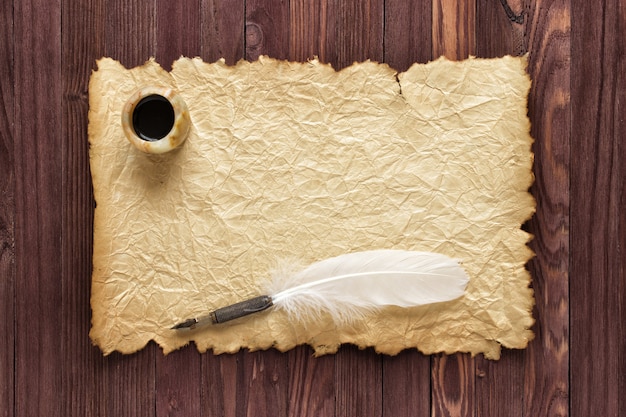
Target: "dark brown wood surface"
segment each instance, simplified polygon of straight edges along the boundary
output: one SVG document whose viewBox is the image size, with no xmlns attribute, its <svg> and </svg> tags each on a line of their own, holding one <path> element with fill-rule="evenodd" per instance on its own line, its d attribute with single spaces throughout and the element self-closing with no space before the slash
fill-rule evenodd
<svg viewBox="0 0 626 417">
<path fill-rule="evenodd" d="M 626 5 L 620 0 L 57 0 L 4 0 L 0 6 L 0 416 L 221 416 L 228 417 L 299 416 L 394 417 L 415 416 L 626 416 L 626 146 L 622 140 L 626 126 Z M 345 345 L 337 354 L 314 359 L 309 348 L 302 346 L 284 354 L 272 351 L 217 356 L 200 354 L 191 346 L 166 356 L 152 343 L 136 354 L 103 356 L 89 341 L 93 198 L 89 173 L 87 133 L 88 79 L 98 57 L 111 56 L 131 68 L 154 56 L 166 69 L 179 55 L 199 56 L 209 62 L 224 57 L 229 64 L 266 54 L 277 58 L 302 61 L 316 56 L 339 69 L 365 59 L 386 62 L 399 71 L 442 55 L 458 60 L 471 55 L 486 57 L 529 54 L 529 73 L 534 81 L 528 102 L 534 143 L 536 181 L 531 190 L 537 200 L 537 213 L 524 227 L 536 236 L 530 245 L 537 255 L 529 264 L 536 298 L 534 339 L 526 350 L 504 350 L 500 362 L 463 354 L 426 356 L 412 350 L 391 358 Z"/>
</svg>

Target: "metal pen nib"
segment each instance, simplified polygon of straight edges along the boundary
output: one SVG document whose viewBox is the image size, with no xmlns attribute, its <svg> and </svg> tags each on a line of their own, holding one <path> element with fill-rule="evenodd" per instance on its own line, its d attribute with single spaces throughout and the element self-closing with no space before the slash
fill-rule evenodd
<svg viewBox="0 0 626 417">
<path fill-rule="evenodd" d="M 273 301 L 270 296 L 264 295 L 247 300 L 221 308 L 211 312 L 207 315 L 202 317 L 188 319 L 183 322 L 177 324 L 170 329 L 174 330 L 193 329 L 199 325 L 208 324 L 218 324 L 251 314 L 262 311 L 273 305 Z"/>
<path fill-rule="evenodd" d="M 173 329 L 178 329 L 193 328 L 198 322 L 198 320 L 194 318 L 193 319 L 189 319 L 183 322 L 179 323 L 172 327 L 170 328 Z"/>
</svg>

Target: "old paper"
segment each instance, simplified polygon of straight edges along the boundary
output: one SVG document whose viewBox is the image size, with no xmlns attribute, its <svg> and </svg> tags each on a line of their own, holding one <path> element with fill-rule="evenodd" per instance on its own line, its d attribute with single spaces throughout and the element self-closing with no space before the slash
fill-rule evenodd
<svg viewBox="0 0 626 417">
<path fill-rule="evenodd" d="M 338 72 L 320 62 L 290 63 L 262 57 L 256 62 L 241 62 L 234 66 L 183 58 L 175 62 L 170 74 L 153 61 L 129 70 L 110 58 L 100 59 L 90 83 L 89 142 L 95 201 L 91 339 L 107 354 L 115 350 L 130 354 L 154 339 L 166 353 L 194 341 L 200 351 L 234 352 L 242 348 L 287 350 L 299 344 L 310 344 L 318 354 L 333 353 L 345 342 L 390 354 L 416 347 L 424 353 L 463 351 L 498 359 L 501 347 L 523 348 L 531 338 L 533 296 L 524 264 L 533 256 L 526 244 L 531 237 L 519 228 L 534 212 L 534 200 L 527 191 L 533 180 L 531 142 L 526 100 L 530 85 L 525 58 L 471 59 L 457 63 L 441 59 L 398 74 L 386 65 L 366 61 Z M 305 264 L 350 251 L 392 248 L 439 252 L 461 260 L 471 279 L 465 296 L 455 301 L 408 309 L 390 308 L 351 325 L 336 328 L 330 320 L 309 323 L 291 322 L 283 313 L 270 310 L 225 324 L 182 333 L 169 329 L 174 323 L 259 294 L 258 287 L 281 259 L 294 258 Z M 147 155 L 134 148 L 125 137 L 120 122 L 122 107 L 133 92 L 147 85 L 173 87 L 188 105 L 192 124 L 190 135 L 181 147 L 164 155 Z"/>
</svg>

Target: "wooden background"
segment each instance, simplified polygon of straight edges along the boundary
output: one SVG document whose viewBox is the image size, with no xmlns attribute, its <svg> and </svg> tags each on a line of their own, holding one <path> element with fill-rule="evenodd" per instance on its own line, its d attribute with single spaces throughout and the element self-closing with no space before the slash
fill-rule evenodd
<svg viewBox="0 0 626 417">
<path fill-rule="evenodd" d="M 626 189 L 626 146 L 621 139 L 626 126 L 626 6 L 622 0 L 366 0 L 2 0 L 0 11 L 0 416 L 252 416 L 344 416 L 355 417 L 380 416 L 616 416 L 626 414 Z M 88 339 L 93 207 L 87 145 L 88 78 L 97 58 L 108 55 L 134 67 L 153 55 L 166 67 L 181 54 L 212 61 L 224 56 L 229 64 L 241 59 L 255 60 L 260 54 L 300 61 L 316 55 L 338 68 L 366 59 L 386 62 L 401 72 L 413 62 L 426 62 L 443 54 L 456 60 L 472 55 L 488 57 L 529 53 L 529 72 L 533 79 L 529 110 L 534 138 L 537 214 L 525 227 L 537 236 L 531 245 L 538 255 L 530 264 L 536 296 L 536 338 L 525 351 L 506 350 L 498 363 L 463 354 L 424 356 L 412 350 L 391 358 L 345 345 L 338 354 L 315 359 L 307 346 L 283 354 L 273 351 L 217 356 L 198 354 L 192 346 L 165 357 L 153 343 L 135 355 L 103 357 Z"/>
</svg>

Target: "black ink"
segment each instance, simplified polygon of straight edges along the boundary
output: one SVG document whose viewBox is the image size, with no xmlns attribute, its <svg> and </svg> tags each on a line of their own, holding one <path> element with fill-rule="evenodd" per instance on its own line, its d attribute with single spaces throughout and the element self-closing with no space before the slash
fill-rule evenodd
<svg viewBox="0 0 626 417">
<path fill-rule="evenodd" d="M 175 114 L 172 104 L 163 96 L 156 94 L 152 94 L 142 99 L 135 107 L 132 117 L 134 132 L 142 139 L 148 141 L 156 141 L 166 136 L 171 130 L 174 125 Z"/>
</svg>

